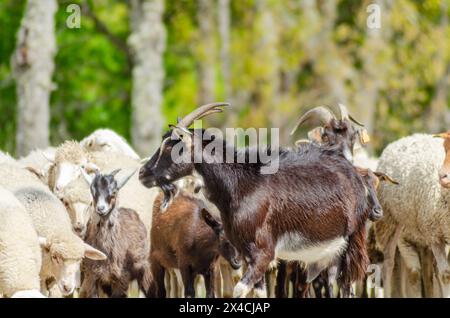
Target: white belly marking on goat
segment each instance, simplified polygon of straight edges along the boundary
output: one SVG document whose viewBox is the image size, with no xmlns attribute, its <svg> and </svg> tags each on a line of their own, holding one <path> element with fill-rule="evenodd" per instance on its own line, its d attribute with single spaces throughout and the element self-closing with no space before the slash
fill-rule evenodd
<svg viewBox="0 0 450 318">
<path fill-rule="evenodd" d="M 302 235 L 295 233 L 286 233 L 278 239 L 275 249 L 275 256 L 280 259 L 301 261 L 307 264 L 318 263 L 329 263 L 336 257 L 342 254 L 347 245 L 347 240 L 343 237 L 339 237 L 326 241 L 312 243 L 305 239 Z"/>
</svg>

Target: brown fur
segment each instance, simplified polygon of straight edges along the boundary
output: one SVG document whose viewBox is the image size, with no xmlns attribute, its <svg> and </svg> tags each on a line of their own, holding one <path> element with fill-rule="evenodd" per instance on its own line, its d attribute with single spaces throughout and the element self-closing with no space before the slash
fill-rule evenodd
<svg viewBox="0 0 450 318">
<path fill-rule="evenodd" d="M 83 260 L 83 265 L 85 278 L 82 286 L 81 297 L 94 297 L 99 295 L 100 291 L 111 297 L 126 297 L 128 287 L 131 281 L 136 279 L 141 290 L 147 295 L 151 281 L 151 277 L 150 266 L 148 262 L 149 247 L 149 243 L 146 232 L 146 228 L 135 211 L 127 208 L 115 208 L 105 219 L 95 214 L 88 224 L 86 239 L 90 244 L 105 253 L 108 257 L 107 261 L 95 262 L 88 260 Z"/>
<path fill-rule="evenodd" d="M 230 255 L 236 258 L 237 252 L 226 255 L 221 247 L 224 239 L 224 234 L 219 234 L 206 223 L 202 215 L 204 208 L 203 202 L 181 191 L 163 213 L 161 208 L 163 193 L 155 200 L 151 236 L 152 245 L 150 255 L 150 260 L 154 282 L 152 297 L 165 297 L 166 293 L 164 287 L 164 274 L 166 269 L 179 269 L 182 276 L 186 297 L 195 297 L 194 282 L 196 275 L 204 275 L 207 297 L 214 297 L 214 279 L 216 263 L 220 254 L 230 261 Z M 229 246 L 233 248 L 228 241 Z"/>
</svg>

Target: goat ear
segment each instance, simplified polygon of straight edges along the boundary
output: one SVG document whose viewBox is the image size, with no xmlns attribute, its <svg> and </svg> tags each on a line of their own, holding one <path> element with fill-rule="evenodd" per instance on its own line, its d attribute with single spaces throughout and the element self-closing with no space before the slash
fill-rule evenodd
<svg viewBox="0 0 450 318">
<path fill-rule="evenodd" d="M 212 228 L 216 234 L 219 234 L 222 230 L 222 224 L 213 217 L 207 210 L 203 208 L 201 212 L 201 215 L 206 224 Z"/>
<path fill-rule="evenodd" d="M 88 174 L 85 170 L 85 169 L 81 167 L 80 169 L 82 174 L 84 178 L 88 184 L 88 185 L 92 185 L 91 184 L 93 180 L 93 177 Z"/>
<path fill-rule="evenodd" d="M 308 139 L 312 141 L 319 142 L 317 143 L 321 143 L 324 141 L 322 140 L 323 128 L 321 127 L 317 127 L 308 132 Z"/>
<path fill-rule="evenodd" d="M 192 134 L 188 129 L 177 127 L 175 126 L 172 130 L 172 134 L 171 138 L 172 140 L 176 140 L 179 139 L 189 147 L 191 146 L 192 142 Z"/>
<path fill-rule="evenodd" d="M 366 129 L 362 128 L 363 129 L 358 130 L 359 140 L 361 144 L 361 145 L 365 145 L 369 143 L 370 139 L 370 137 Z"/>
<path fill-rule="evenodd" d="M 114 177 L 117 173 L 121 171 L 120 167 L 119 169 L 117 169 L 111 172 L 110 175 Z"/>
<path fill-rule="evenodd" d="M 90 244 L 83 243 L 85 248 L 84 257 L 93 260 L 106 260 L 107 258 L 107 256 L 102 252 L 89 245 Z"/>
<path fill-rule="evenodd" d="M 384 173 L 375 171 L 374 173 L 378 178 L 380 181 L 384 181 L 389 182 L 396 185 L 399 185 L 399 182 L 395 180 L 386 174 Z"/>
</svg>

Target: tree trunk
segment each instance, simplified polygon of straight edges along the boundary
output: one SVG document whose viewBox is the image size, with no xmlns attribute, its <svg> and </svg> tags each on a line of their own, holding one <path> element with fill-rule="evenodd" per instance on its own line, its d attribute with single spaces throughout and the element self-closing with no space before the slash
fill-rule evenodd
<svg viewBox="0 0 450 318">
<path fill-rule="evenodd" d="M 55 88 L 51 78 L 54 70 L 54 57 L 56 53 L 55 26 L 54 16 L 57 9 L 57 0 L 28 0 L 17 37 L 17 46 L 11 60 L 12 67 L 16 81 L 16 85 L 18 105 L 18 116 L 16 140 L 16 154 L 20 156 L 25 155 L 35 148 L 46 148 L 49 143 L 49 122 L 50 114 L 49 107 L 50 93 Z"/>
<path fill-rule="evenodd" d="M 197 16 L 199 27 L 199 32 L 198 59 L 199 63 L 198 66 L 199 88 L 198 103 L 200 105 L 216 101 L 214 92 L 215 86 L 215 55 L 216 51 L 215 48 L 214 25 L 214 2 L 210 0 L 198 0 L 198 9 Z"/>
<path fill-rule="evenodd" d="M 220 41 L 221 45 L 220 49 L 221 67 L 223 80 L 224 90 L 224 94 L 225 100 L 229 100 L 231 97 L 230 58 L 229 54 L 230 44 L 230 0 L 219 0 L 218 5 L 218 15 L 219 27 Z"/>
<path fill-rule="evenodd" d="M 166 37 L 166 31 L 162 19 L 164 8 L 164 0 L 131 0 L 131 11 L 130 15 L 131 33 L 128 39 L 128 44 L 131 51 L 133 62 L 132 76 L 133 84 L 131 100 L 132 106 L 132 142 L 138 154 L 143 155 L 153 153 L 159 145 L 163 122 L 161 111 L 163 96 L 162 92 L 164 76 L 163 57 L 163 53 L 165 49 Z"/>
</svg>

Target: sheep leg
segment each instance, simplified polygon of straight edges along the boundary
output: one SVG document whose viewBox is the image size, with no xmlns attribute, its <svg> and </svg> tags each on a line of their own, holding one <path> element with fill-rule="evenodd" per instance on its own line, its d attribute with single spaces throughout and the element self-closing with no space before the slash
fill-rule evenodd
<svg viewBox="0 0 450 318">
<path fill-rule="evenodd" d="M 256 234 L 256 244 L 252 245 L 250 259 L 248 266 L 243 276 L 234 289 L 233 297 L 238 298 L 244 298 L 251 291 L 255 284 L 264 278 L 264 275 L 270 263 L 274 258 L 274 248 L 273 243 L 267 235 L 265 231 L 258 231 Z"/>
<path fill-rule="evenodd" d="M 151 274 L 153 278 L 153 281 L 151 285 L 147 294 L 147 297 L 156 298 L 166 298 L 165 279 L 165 268 L 161 266 L 161 264 L 154 258 L 153 257 L 150 261 L 150 266 Z"/>
<path fill-rule="evenodd" d="M 221 268 L 221 262 L 219 257 L 219 261 L 215 263 L 214 285 L 214 292 L 216 297 L 220 298 L 224 297 L 223 296 L 222 286 L 226 283 L 224 282 L 223 281 L 223 274 Z"/>
<path fill-rule="evenodd" d="M 325 297 L 330 298 L 334 298 L 333 284 L 336 280 L 337 275 L 338 271 L 338 266 L 336 265 L 331 265 L 327 270 L 326 275 L 326 282 Z"/>
<path fill-rule="evenodd" d="M 439 242 L 439 243 L 431 245 L 431 249 L 436 260 L 436 264 L 438 272 L 437 278 L 438 280 L 441 296 L 445 295 L 445 285 L 450 282 L 450 269 L 447 258 L 445 247 L 445 242 Z"/>
<path fill-rule="evenodd" d="M 220 271 L 222 275 L 223 285 L 223 297 L 227 298 L 232 297 L 233 293 L 233 286 L 234 286 L 231 268 L 229 264 L 220 262 Z"/>
<path fill-rule="evenodd" d="M 417 251 L 413 245 L 408 242 L 403 238 L 400 238 L 398 244 L 399 251 L 404 263 L 409 271 L 408 275 L 409 279 L 412 284 L 416 284 L 420 278 L 420 274 L 421 268 L 420 259 Z"/>
<path fill-rule="evenodd" d="M 184 286 L 184 293 L 186 298 L 195 298 L 195 287 L 194 289 L 195 276 L 190 266 L 184 266 L 180 268 L 180 270 Z"/>
<path fill-rule="evenodd" d="M 393 271 L 395 262 L 395 254 L 398 241 L 403 228 L 402 226 L 397 225 L 394 233 L 387 243 L 384 250 L 383 278 L 384 290 L 384 297 L 388 298 L 391 297 L 391 291 Z"/>
</svg>

